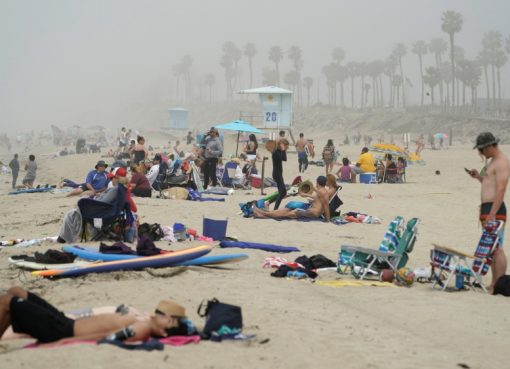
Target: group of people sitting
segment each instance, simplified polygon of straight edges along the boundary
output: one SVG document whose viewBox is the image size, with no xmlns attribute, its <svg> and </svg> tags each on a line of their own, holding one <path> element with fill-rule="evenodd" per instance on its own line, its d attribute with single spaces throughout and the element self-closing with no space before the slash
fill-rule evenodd
<svg viewBox="0 0 510 369">
<path fill-rule="evenodd" d="M 358 174 L 369 173 L 376 173 L 379 182 L 396 183 L 402 183 L 405 174 L 406 162 L 403 157 L 398 157 L 396 162 L 391 154 L 386 154 L 383 161 L 375 159 L 366 146 L 364 147 L 356 163 L 352 164 L 348 158 L 344 157 L 342 160 L 342 164 L 336 173 L 340 182 L 347 183 L 356 183 L 356 177 Z"/>
<path fill-rule="evenodd" d="M 301 187 L 297 194 L 309 200 L 308 202 L 299 202 L 293 201 L 287 204 L 284 208 L 275 210 L 269 210 L 266 206 L 262 207 L 255 207 L 253 215 L 256 218 L 291 219 L 323 219 L 328 222 L 333 217 L 339 215 L 338 209 L 342 204 L 337 192 L 342 188 L 337 183 L 336 176 L 329 174 L 326 176 L 317 176 L 315 185 L 308 191 L 304 191 Z"/>
</svg>

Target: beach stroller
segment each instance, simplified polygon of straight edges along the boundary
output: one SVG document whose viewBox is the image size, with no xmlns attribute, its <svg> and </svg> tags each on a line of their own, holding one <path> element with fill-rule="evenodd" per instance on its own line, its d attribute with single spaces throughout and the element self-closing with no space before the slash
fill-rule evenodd
<svg viewBox="0 0 510 369">
<path fill-rule="evenodd" d="M 457 250 L 435 244 L 431 252 L 431 261 L 433 288 L 438 284 L 442 291 L 446 289 L 454 275 L 463 277 L 468 285 L 472 287 L 480 287 L 486 294 L 488 292 L 483 282 L 483 278 L 487 273 L 492 263 L 492 255 L 500 240 L 500 232 L 503 226 L 503 221 L 496 220 L 486 224 L 484 228 L 479 242 L 476 248 L 474 255 L 467 254 Z"/>
<path fill-rule="evenodd" d="M 416 241 L 417 229 L 419 222 L 418 218 L 411 218 L 404 227 L 404 221 L 402 217 L 396 217 L 391 223 L 378 250 L 362 247 L 346 245 L 342 245 L 338 265 L 338 272 L 345 273 L 350 270 L 351 274 L 357 278 L 364 279 L 369 274 L 378 274 L 384 269 L 391 269 L 395 271 L 403 267 L 407 264 L 409 258 L 409 254 L 413 249 Z"/>
<path fill-rule="evenodd" d="M 119 184 L 115 201 L 113 204 L 103 202 L 87 198 L 83 198 L 78 201 L 78 206 L 82 216 L 82 230 L 81 241 L 87 241 L 87 224 L 91 225 L 95 231 L 91 241 L 94 241 L 105 238 L 120 240 L 125 238 L 127 226 L 133 224 L 133 216 L 131 212 L 129 203 L 126 200 L 126 188 Z"/>
</svg>

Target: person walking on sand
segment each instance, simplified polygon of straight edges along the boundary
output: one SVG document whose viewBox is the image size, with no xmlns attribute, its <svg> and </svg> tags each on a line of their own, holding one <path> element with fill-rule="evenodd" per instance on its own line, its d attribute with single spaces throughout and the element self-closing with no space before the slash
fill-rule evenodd
<svg viewBox="0 0 510 369">
<path fill-rule="evenodd" d="M 278 191 L 279 193 L 274 206 L 274 210 L 278 209 L 282 201 L 285 197 L 287 193 L 283 177 L 283 161 L 287 161 L 287 157 L 286 152 L 289 146 L 289 143 L 287 139 L 280 139 L 277 143 L 275 149 L 272 154 L 272 160 L 273 168 L 272 175 L 273 179 L 277 184 Z"/>
<path fill-rule="evenodd" d="M 488 221 L 500 220 L 506 223 L 506 206 L 504 202 L 504 198 L 510 174 L 510 161 L 502 152 L 498 146 L 499 139 L 489 132 L 483 132 L 478 135 L 474 149 L 478 149 L 479 153 L 490 160 L 480 173 L 475 169 L 468 170 L 469 175 L 481 182 L 481 197 L 480 220 L 484 226 Z M 507 265 L 507 260 L 503 248 L 504 231 L 502 230 L 499 236 L 499 243 L 493 254 L 493 261 L 491 266 L 492 274 L 492 280 L 488 290 L 492 294 L 497 280 L 506 273 Z"/>
<path fill-rule="evenodd" d="M 33 155 L 29 155 L 29 161 L 25 166 L 26 173 L 25 177 L 22 182 L 24 186 L 28 188 L 32 188 L 35 180 L 36 178 L 37 165 L 35 161 L 35 156 Z"/>
<path fill-rule="evenodd" d="M 327 143 L 323 149 L 322 154 L 322 158 L 324 162 L 325 167 L 326 175 L 332 172 L 335 156 L 335 147 L 332 139 L 328 139 Z"/>
<path fill-rule="evenodd" d="M 307 154 L 306 151 L 307 141 L 304 137 L 304 133 L 300 133 L 299 135 L 299 139 L 295 145 L 298 156 L 298 161 L 299 173 L 304 173 L 307 168 L 308 164 Z"/>
<path fill-rule="evenodd" d="M 11 169 L 12 175 L 12 189 L 15 189 L 18 176 L 20 167 L 18 159 L 18 154 L 14 154 L 14 156 L 12 160 L 11 160 L 9 164 L 9 168 Z"/>
<path fill-rule="evenodd" d="M 210 181 L 213 187 L 217 187 L 216 167 L 219 159 L 223 153 L 223 146 L 221 141 L 219 137 L 219 133 L 216 127 L 212 127 L 209 131 L 206 137 L 205 149 L 204 151 L 205 155 L 204 172 L 204 189 L 208 188 Z"/>
</svg>

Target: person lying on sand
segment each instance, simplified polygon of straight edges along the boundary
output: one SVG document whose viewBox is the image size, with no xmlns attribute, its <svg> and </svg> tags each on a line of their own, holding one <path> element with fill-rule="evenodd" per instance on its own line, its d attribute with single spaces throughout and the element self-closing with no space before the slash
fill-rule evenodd
<svg viewBox="0 0 510 369">
<path fill-rule="evenodd" d="M 85 317 L 80 319 L 74 319 L 70 318 L 40 297 L 19 287 L 11 287 L 6 294 L 0 296 L 0 335 L 1 337 L 11 324 L 14 332 L 28 335 L 36 339 L 41 343 L 59 342 L 78 340 L 99 340 L 104 338 L 125 341 L 144 341 L 151 337 L 167 337 L 172 329 L 178 327 L 180 319 L 185 318 L 185 309 L 180 305 L 172 301 L 166 300 L 159 301 L 154 313 L 148 319 L 136 314 L 108 313 Z"/>
<path fill-rule="evenodd" d="M 299 194 L 304 197 L 311 197 L 312 199 L 310 206 L 306 209 L 292 209 L 286 208 L 270 211 L 258 208 L 254 208 L 254 218 L 264 218 L 283 219 L 287 218 L 291 219 L 302 218 L 317 219 L 323 215 L 328 223 L 330 220 L 330 213 L 328 205 L 328 198 L 329 200 L 328 192 L 325 186 L 327 181 L 326 176 L 319 176 L 316 180 L 316 187 L 311 195 L 299 192 Z"/>
</svg>

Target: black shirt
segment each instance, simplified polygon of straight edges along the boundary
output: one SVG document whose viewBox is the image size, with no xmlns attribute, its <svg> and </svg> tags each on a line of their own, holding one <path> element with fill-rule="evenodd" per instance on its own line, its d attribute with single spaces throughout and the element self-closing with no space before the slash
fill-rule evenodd
<svg viewBox="0 0 510 369">
<path fill-rule="evenodd" d="M 283 173 L 283 167 L 282 163 L 283 161 L 287 161 L 286 151 L 282 151 L 278 148 L 272 153 L 273 171 L 272 175 L 274 180 L 277 177 L 282 177 Z"/>
</svg>

